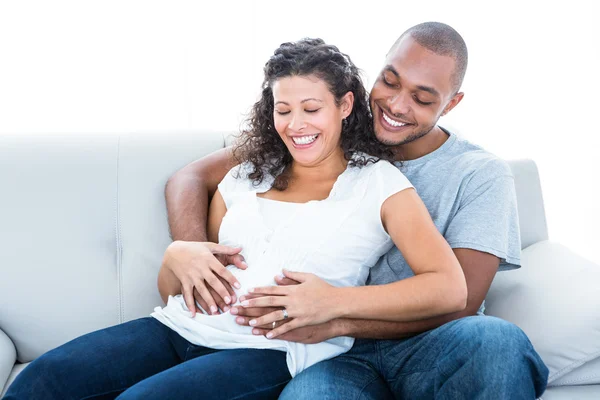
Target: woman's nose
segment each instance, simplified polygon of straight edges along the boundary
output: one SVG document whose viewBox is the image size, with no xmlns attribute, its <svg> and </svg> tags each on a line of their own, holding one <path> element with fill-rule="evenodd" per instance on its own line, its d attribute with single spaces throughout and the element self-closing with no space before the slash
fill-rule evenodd
<svg viewBox="0 0 600 400">
<path fill-rule="evenodd" d="M 302 116 L 298 115 L 294 115 L 290 121 L 288 125 L 288 128 L 292 130 L 298 131 L 303 129 L 306 125 L 306 123 Z"/>
</svg>

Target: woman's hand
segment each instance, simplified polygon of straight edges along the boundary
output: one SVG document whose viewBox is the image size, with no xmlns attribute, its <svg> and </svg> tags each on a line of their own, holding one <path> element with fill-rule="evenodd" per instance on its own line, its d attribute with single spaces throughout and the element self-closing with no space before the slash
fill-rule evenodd
<svg viewBox="0 0 600 400">
<path fill-rule="evenodd" d="M 187 307 L 195 317 L 196 310 L 196 301 L 208 312 L 218 314 L 217 301 L 222 309 L 236 301 L 235 293 L 232 287 L 239 288 L 240 284 L 230 271 L 224 265 L 232 264 L 241 269 L 246 269 L 247 265 L 240 254 L 241 248 L 234 248 L 209 242 L 197 242 L 175 241 L 167 248 L 163 260 L 163 268 L 169 269 L 181 283 L 181 292 Z"/>
<path fill-rule="evenodd" d="M 267 338 L 274 338 L 291 330 L 306 326 L 322 324 L 338 317 L 339 313 L 336 309 L 340 307 L 334 295 L 336 288 L 330 285 L 316 275 L 309 273 L 291 272 L 283 269 L 284 276 L 297 281 L 301 284 L 288 286 L 273 286 L 253 288 L 248 291 L 253 295 L 262 295 L 262 297 L 252 298 L 245 300 L 241 303 L 243 307 L 283 307 L 283 309 L 277 310 L 258 318 L 250 320 L 249 325 L 258 327 L 272 325 L 274 321 L 278 325 L 280 321 L 289 320 L 267 333 Z"/>
</svg>

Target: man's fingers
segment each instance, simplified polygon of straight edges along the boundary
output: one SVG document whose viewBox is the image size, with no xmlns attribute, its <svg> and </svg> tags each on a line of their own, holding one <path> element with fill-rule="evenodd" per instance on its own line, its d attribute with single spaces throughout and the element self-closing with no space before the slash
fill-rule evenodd
<svg viewBox="0 0 600 400">
<path fill-rule="evenodd" d="M 185 303 L 188 309 L 192 314 L 192 316 L 195 316 L 196 312 L 196 308 L 193 293 L 193 287 L 191 286 L 183 287 L 182 285 L 182 293 L 184 300 Z"/>
<path fill-rule="evenodd" d="M 260 328 L 253 328 L 252 331 L 253 335 L 260 335 L 265 336 L 272 330 L 268 329 L 264 329 L 259 327 Z"/>
<path fill-rule="evenodd" d="M 302 326 L 296 318 L 288 323 L 283 324 L 272 330 L 266 334 L 267 339 L 272 339 L 277 337 L 300 326 Z"/>
<path fill-rule="evenodd" d="M 285 323 L 290 321 L 284 318 L 284 314 L 283 310 L 279 310 L 272 312 L 263 316 L 251 319 L 250 318 L 249 325 L 254 326 L 260 327 L 261 326 L 266 326 L 275 322 L 281 324 Z"/>
</svg>

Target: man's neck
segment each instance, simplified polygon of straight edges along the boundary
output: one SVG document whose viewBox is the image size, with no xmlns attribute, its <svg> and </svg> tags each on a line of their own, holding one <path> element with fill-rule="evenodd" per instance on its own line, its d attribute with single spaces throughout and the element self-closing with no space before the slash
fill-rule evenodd
<svg viewBox="0 0 600 400">
<path fill-rule="evenodd" d="M 407 160 L 405 161 L 417 159 L 431 153 L 441 147 L 449 138 L 448 134 L 436 125 L 431 131 L 424 136 L 410 143 L 404 145 L 398 146 L 398 152 L 397 157 L 398 161 Z"/>
</svg>

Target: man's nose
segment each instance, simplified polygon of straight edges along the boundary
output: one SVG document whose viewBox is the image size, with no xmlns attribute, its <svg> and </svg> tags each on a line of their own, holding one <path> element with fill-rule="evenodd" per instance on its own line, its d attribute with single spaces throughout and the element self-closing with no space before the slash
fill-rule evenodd
<svg viewBox="0 0 600 400">
<path fill-rule="evenodd" d="M 393 96 L 389 97 L 387 101 L 390 112 L 394 114 L 403 115 L 408 114 L 410 109 L 409 104 L 409 99 L 406 94 L 402 93 L 398 93 Z"/>
</svg>

